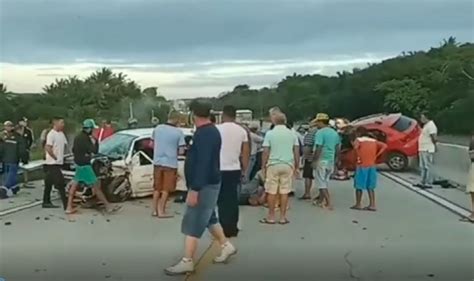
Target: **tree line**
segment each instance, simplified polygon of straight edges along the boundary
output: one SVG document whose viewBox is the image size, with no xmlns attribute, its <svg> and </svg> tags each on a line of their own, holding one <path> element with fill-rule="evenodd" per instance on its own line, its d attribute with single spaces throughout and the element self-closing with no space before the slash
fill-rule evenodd
<svg viewBox="0 0 474 281">
<path fill-rule="evenodd" d="M 309 119 L 319 112 L 326 112 L 332 116 L 352 119 L 371 114 L 383 112 L 401 112 L 409 116 L 415 117 L 421 112 L 428 112 L 437 123 L 442 132 L 453 134 L 470 134 L 474 129 L 474 43 L 457 43 L 454 37 L 450 37 L 438 46 L 425 51 L 403 52 L 398 56 L 376 64 L 371 64 L 364 68 L 339 72 L 334 76 L 294 74 L 286 77 L 275 86 L 253 89 L 244 84 L 236 86 L 233 90 L 213 98 L 207 98 L 217 111 L 227 104 L 231 104 L 239 108 L 252 110 L 257 118 L 265 117 L 269 108 L 277 105 L 284 110 L 291 121 L 300 121 Z M 129 104 L 133 103 L 135 117 L 143 124 L 149 124 L 152 110 L 160 120 L 164 120 L 170 108 L 170 102 L 158 94 L 157 87 L 142 89 L 122 73 L 115 73 L 109 69 L 104 68 L 83 79 L 72 77 L 57 80 L 52 84 L 45 86 L 42 94 L 17 94 L 9 92 L 3 84 L 0 88 L 0 120 L 18 119 L 25 115 L 31 120 L 42 122 L 56 115 L 63 116 L 76 123 L 85 118 L 109 118 L 123 125 L 129 117 Z"/>
</svg>

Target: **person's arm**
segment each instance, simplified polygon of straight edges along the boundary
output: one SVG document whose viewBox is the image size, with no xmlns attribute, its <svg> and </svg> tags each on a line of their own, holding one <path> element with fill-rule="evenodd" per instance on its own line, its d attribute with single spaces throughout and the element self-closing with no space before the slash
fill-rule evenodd
<svg viewBox="0 0 474 281">
<path fill-rule="evenodd" d="M 250 156 L 250 148 L 249 139 L 247 131 L 246 130 L 244 135 L 243 135 L 241 151 L 241 156 L 242 174 L 245 175 L 248 168 Z"/>
<path fill-rule="evenodd" d="M 294 144 L 293 148 L 294 160 L 294 166 L 293 164 L 295 176 L 298 174 L 299 170 L 300 161 L 301 153 L 300 154 L 301 150 L 300 144 L 301 145 L 304 143 L 301 143 L 299 138 L 295 132 L 294 137 Z"/>
<path fill-rule="evenodd" d="M 53 151 L 54 138 L 51 130 L 47 135 L 46 137 L 46 141 L 45 150 L 48 155 L 55 160 L 57 160 L 57 158 Z"/>
<path fill-rule="evenodd" d="M 186 145 L 184 133 L 182 132 L 181 132 L 178 144 L 178 155 L 184 155 L 185 153 L 185 149 Z"/>
<path fill-rule="evenodd" d="M 429 128 L 430 137 L 432 141 L 436 148 L 437 144 L 437 129 L 436 125 L 432 122 L 431 121 L 431 126 Z"/>
<path fill-rule="evenodd" d="M 262 177 L 265 178 L 266 178 L 266 171 L 268 163 L 270 152 L 271 143 L 270 140 L 271 134 L 269 133 L 268 132 L 264 139 L 263 146 L 262 144 L 263 150 L 261 158 L 261 163 Z"/>
<path fill-rule="evenodd" d="M 254 142 L 258 144 L 259 144 L 263 143 L 264 139 L 263 137 L 258 135 L 259 134 L 252 133 L 250 134 L 252 142 Z"/>
<path fill-rule="evenodd" d="M 383 143 L 384 142 L 377 141 L 377 152 L 376 159 L 380 159 L 378 158 L 384 153 L 387 148 L 387 144 Z"/>
</svg>

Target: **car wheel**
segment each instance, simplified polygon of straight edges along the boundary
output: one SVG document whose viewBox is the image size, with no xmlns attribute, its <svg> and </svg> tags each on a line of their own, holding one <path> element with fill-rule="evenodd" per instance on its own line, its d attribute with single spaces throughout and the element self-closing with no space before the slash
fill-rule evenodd
<svg viewBox="0 0 474 281">
<path fill-rule="evenodd" d="M 401 171 L 405 170 L 408 166 L 408 160 L 407 156 L 401 153 L 395 152 L 388 154 L 387 162 L 386 162 L 390 169 L 394 171 Z"/>
<path fill-rule="evenodd" d="M 105 186 L 104 191 L 105 195 L 107 198 L 109 202 L 122 202 L 130 198 L 131 194 L 131 190 L 129 181 L 128 181 L 127 177 L 123 176 L 119 176 L 112 179 L 109 184 Z"/>
</svg>

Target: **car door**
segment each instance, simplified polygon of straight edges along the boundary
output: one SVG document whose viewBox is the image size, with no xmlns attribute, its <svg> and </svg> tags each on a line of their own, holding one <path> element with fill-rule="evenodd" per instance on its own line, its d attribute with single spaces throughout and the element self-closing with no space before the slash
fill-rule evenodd
<svg viewBox="0 0 474 281">
<path fill-rule="evenodd" d="M 130 180 L 133 196 L 144 196 L 149 195 L 153 193 L 153 162 L 151 158 L 147 154 L 142 151 L 138 150 L 132 156 L 130 166 Z"/>
</svg>

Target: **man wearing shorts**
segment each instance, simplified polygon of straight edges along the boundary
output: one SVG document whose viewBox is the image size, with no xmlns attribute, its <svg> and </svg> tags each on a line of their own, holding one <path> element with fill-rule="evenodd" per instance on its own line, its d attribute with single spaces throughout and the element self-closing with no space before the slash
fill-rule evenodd
<svg viewBox="0 0 474 281">
<path fill-rule="evenodd" d="M 353 143 L 353 146 L 356 152 L 357 158 L 357 165 L 354 180 L 354 186 L 356 190 L 356 204 L 350 208 L 352 209 L 359 210 L 376 211 L 375 196 L 375 189 L 377 185 L 377 176 L 376 161 L 386 149 L 387 145 L 373 138 L 371 138 L 367 130 L 363 127 L 358 127 L 356 130 L 356 138 Z M 367 191 L 369 196 L 369 206 L 362 208 L 361 202 L 363 191 Z"/>
<path fill-rule="evenodd" d="M 173 215 L 166 213 L 166 204 L 168 199 L 169 193 L 175 190 L 177 181 L 178 159 L 178 154 L 184 154 L 184 148 L 185 144 L 184 133 L 176 126 L 178 125 L 180 116 L 178 112 L 171 111 L 167 123 L 158 126 L 154 129 L 152 137 L 154 141 L 154 154 L 153 158 L 154 166 L 154 190 L 152 204 L 153 216 L 157 216 L 159 218 L 171 218 Z"/>
<path fill-rule="evenodd" d="M 318 129 L 317 133 L 315 135 L 315 139 L 313 161 L 313 166 L 315 169 L 315 182 L 320 191 L 320 195 L 319 200 L 314 200 L 314 204 L 324 208 L 333 209 L 328 188 L 330 178 L 334 170 L 337 155 L 339 154 L 340 146 L 340 138 L 338 133 L 333 128 L 329 127 L 329 121 L 330 119 L 328 115 L 324 113 L 318 113 L 315 119 L 315 122 Z"/>
<path fill-rule="evenodd" d="M 75 137 L 73 145 L 73 151 L 75 166 L 75 175 L 69 190 L 68 202 L 66 212 L 66 214 L 71 214 L 77 212 L 73 207 L 73 201 L 77 187 L 81 184 L 87 187 L 93 187 L 93 192 L 97 197 L 105 206 L 105 211 L 109 213 L 119 210 L 120 206 L 112 208 L 101 189 L 100 184 L 94 171 L 91 164 L 92 156 L 98 152 L 98 141 L 92 137 L 93 129 L 97 128 L 97 127 L 93 119 L 86 119 L 83 123 L 83 130 Z"/>
<path fill-rule="evenodd" d="M 305 191 L 303 195 L 299 200 L 311 200 L 311 191 L 312 185 L 314 178 L 314 173 L 312 165 L 313 157 L 314 138 L 317 130 L 316 123 L 313 119 L 310 124 L 310 128 L 304 137 L 303 144 L 303 176 L 305 184 Z"/>
<path fill-rule="evenodd" d="M 217 206 L 221 184 L 220 157 L 221 145 L 221 136 L 219 131 L 209 119 L 211 114 L 211 105 L 196 100 L 191 103 L 190 108 L 193 113 L 194 122 L 196 129 L 193 139 L 193 143 L 187 153 L 185 164 L 185 173 L 186 183 L 189 189 L 186 200 L 187 206 L 182 222 L 181 230 L 185 237 L 185 249 L 184 256 L 176 265 L 169 267 L 164 270 L 167 275 L 181 275 L 190 273 L 194 271 L 194 258 L 197 248 L 199 240 L 207 228 L 221 247 L 221 252 L 219 256 L 214 259 L 214 263 L 225 263 L 233 255 L 237 253 L 236 249 L 226 238 L 217 218 L 215 210 Z"/>
<path fill-rule="evenodd" d="M 274 129 L 268 132 L 264 139 L 263 147 L 264 149 L 262 157 L 262 171 L 265 177 L 265 190 L 267 194 L 267 199 L 269 212 L 266 218 L 260 220 L 261 223 L 268 224 L 276 224 L 275 211 L 277 195 L 280 199 L 280 215 L 279 224 L 289 224 L 287 217 L 288 195 L 292 190 L 292 185 L 293 177 L 297 175 L 299 170 L 299 142 L 294 132 L 286 127 L 286 117 L 282 112 L 274 114 L 273 119 L 275 123 Z"/>
</svg>

